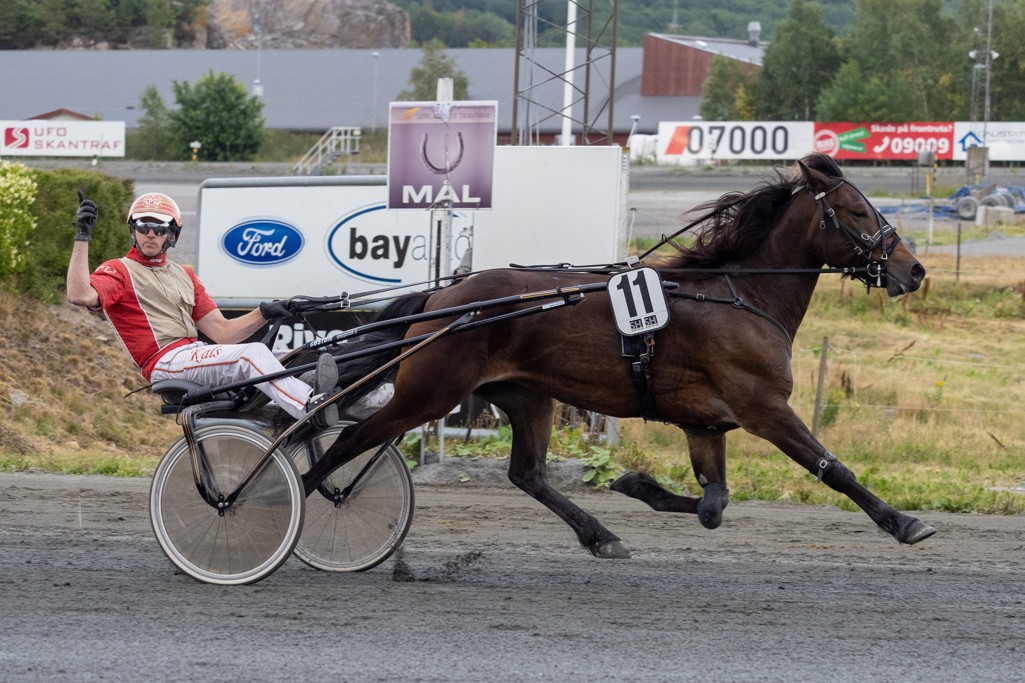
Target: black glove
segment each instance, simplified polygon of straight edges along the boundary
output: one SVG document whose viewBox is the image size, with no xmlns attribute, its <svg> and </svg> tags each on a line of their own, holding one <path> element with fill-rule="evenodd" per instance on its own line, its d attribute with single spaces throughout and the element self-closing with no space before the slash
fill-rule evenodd
<svg viewBox="0 0 1025 683">
<path fill-rule="evenodd" d="M 90 241 L 92 238 L 92 233 L 96 223 L 98 215 L 98 210 L 96 204 L 92 200 L 86 199 L 83 192 L 80 188 L 78 191 L 79 203 L 75 225 L 76 231 L 74 241 Z"/>
<path fill-rule="evenodd" d="M 288 300 L 275 300 L 270 302 L 263 302 L 259 304 L 259 309 L 265 320 L 270 320 L 287 319 L 296 316 L 290 309 Z"/>
</svg>

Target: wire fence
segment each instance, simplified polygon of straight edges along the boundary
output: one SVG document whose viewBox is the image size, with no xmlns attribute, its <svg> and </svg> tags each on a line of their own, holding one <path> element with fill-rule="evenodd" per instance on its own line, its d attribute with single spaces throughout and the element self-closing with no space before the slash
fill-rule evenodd
<svg viewBox="0 0 1025 683">
<path fill-rule="evenodd" d="M 796 349 L 793 365 L 797 366 L 802 360 L 798 356 L 813 356 L 819 354 L 819 367 L 815 379 L 816 385 L 814 415 L 819 417 L 826 406 L 839 404 L 829 403 L 825 389 L 831 372 L 830 357 L 834 360 L 852 361 L 856 371 L 861 371 L 868 366 L 878 367 L 882 363 L 901 361 L 924 364 L 933 367 L 949 367 L 993 370 L 1000 373 L 1005 377 L 1025 377 L 1025 365 L 907 355 L 901 352 L 866 351 L 846 349 L 833 344 L 825 336 L 820 347 Z M 928 405 L 906 405 L 871 403 L 864 403 L 857 400 L 858 389 L 854 385 L 851 389 L 851 400 L 843 404 L 844 408 L 917 412 L 1025 415 L 1025 409 L 1005 408 L 985 408 L 969 405 L 950 406 Z M 907 374 L 904 389 L 915 389 L 911 375 Z M 932 389 L 942 389 L 945 381 L 931 383 Z M 818 431 L 817 420 L 813 419 L 813 433 Z M 795 394 L 797 389 L 799 373 L 795 372 Z M 929 389 L 929 385 L 918 385 L 917 390 Z"/>
</svg>

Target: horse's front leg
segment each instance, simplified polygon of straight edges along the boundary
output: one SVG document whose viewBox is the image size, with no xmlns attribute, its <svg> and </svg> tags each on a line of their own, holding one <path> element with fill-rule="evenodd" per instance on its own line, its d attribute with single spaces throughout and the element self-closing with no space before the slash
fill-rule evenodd
<svg viewBox="0 0 1025 683">
<path fill-rule="evenodd" d="M 721 525 L 722 513 L 728 503 L 728 489 L 726 485 L 725 458 L 725 435 L 721 433 L 689 429 L 685 429 L 691 461 L 695 476 L 703 489 L 703 497 L 680 496 L 667 491 L 648 474 L 635 472 L 624 474 L 611 485 L 611 489 L 641 500 L 657 511 L 697 514 L 702 525 L 711 530 Z"/>
<path fill-rule="evenodd" d="M 807 427 L 793 412 L 789 405 L 785 405 L 774 411 L 763 411 L 757 419 L 742 421 L 742 425 L 747 431 L 769 441 L 831 488 L 846 495 L 863 510 L 885 531 L 902 543 L 915 544 L 934 534 L 936 529 L 915 518 L 898 512 L 858 482 L 854 474 L 815 438 Z"/>
<path fill-rule="evenodd" d="M 729 494 L 726 482 L 725 435 L 717 432 L 701 431 L 694 429 L 685 429 L 693 469 L 698 482 L 703 487 L 703 494 L 697 506 L 698 519 L 705 528 L 714 529 L 721 525 L 722 512 L 728 504 Z"/>
</svg>

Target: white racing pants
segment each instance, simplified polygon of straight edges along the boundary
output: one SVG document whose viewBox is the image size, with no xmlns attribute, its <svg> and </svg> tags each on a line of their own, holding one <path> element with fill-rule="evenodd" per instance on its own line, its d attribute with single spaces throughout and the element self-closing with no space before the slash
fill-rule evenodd
<svg viewBox="0 0 1025 683">
<path fill-rule="evenodd" d="M 180 379 L 210 386 L 217 386 L 247 379 L 252 379 L 282 370 L 282 364 L 265 345 L 258 343 L 236 344 L 206 344 L 201 341 L 171 350 L 159 359 L 151 374 L 151 382 L 167 379 Z M 306 413 L 306 404 L 312 393 L 312 387 L 298 379 L 289 376 L 254 385 L 294 418 L 298 419 Z"/>
</svg>

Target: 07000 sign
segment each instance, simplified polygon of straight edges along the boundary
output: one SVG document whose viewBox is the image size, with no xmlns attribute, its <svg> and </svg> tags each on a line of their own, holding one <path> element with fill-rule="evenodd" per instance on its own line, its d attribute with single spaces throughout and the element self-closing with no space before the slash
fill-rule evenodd
<svg viewBox="0 0 1025 683">
<path fill-rule="evenodd" d="M 696 157 L 707 156 L 723 159 L 784 159 L 794 156 L 792 145 L 801 146 L 804 140 L 811 138 L 811 124 L 800 122 L 690 122 L 686 123 L 661 123 L 659 129 L 659 137 L 668 140 L 663 152 L 665 157 Z"/>
</svg>

